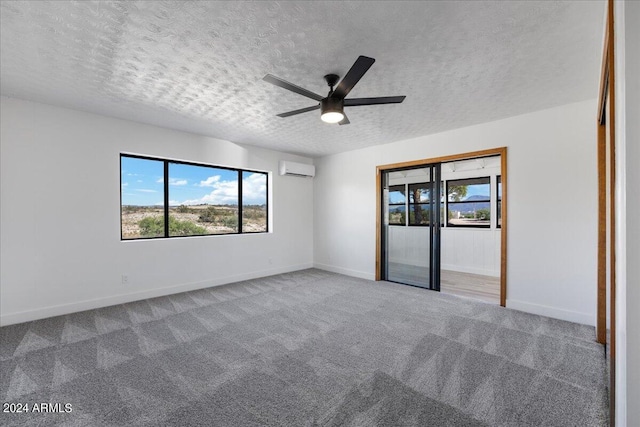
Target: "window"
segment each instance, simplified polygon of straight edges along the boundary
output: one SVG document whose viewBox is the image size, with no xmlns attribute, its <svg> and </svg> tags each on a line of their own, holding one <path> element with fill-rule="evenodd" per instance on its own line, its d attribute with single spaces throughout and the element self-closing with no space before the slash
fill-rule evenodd
<svg viewBox="0 0 640 427">
<path fill-rule="evenodd" d="M 501 219 L 502 203 L 501 199 L 502 195 L 502 187 L 501 176 L 497 176 L 497 228 L 501 228 L 502 223 Z"/>
<path fill-rule="evenodd" d="M 417 184 L 409 184 L 409 225 L 429 225 L 430 221 L 430 183 L 421 183 Z"/>
<path fill-rule="evenodd" d="M 447 223 L 448 226 L 480 227 L 490 227 L 490 213 L 491 209 L 490 196 L 490 177 L 484 177 L 482 178 L 477 178 L 447 181 L 448 218 Z"/>
<path fill-rule="evenodd" d="M 242 228 L 244 233 L 251 232 L 267 232 L 267 173 L 243 171 L 242 180 Z"/>
<path fill-rule="evenodd" d="M 121 154 L 121 238 L 125 240 L 164 237 L 199 236 L 210 235 L 267 232 L 267 173 L 243 170 Z"/>
<path fill-rule="evenodd" d="M 390 186 L 388 194 L 389 216 L 389 225 L 406 225 L 406 200 L 405 185 L 398 185 L 394 186 Z"/>
<path fill-rule="evenodd" d="M 162 182 L 164 174 L 164 162 L 160 160 L 121 156 L 121 235 L 122 239 L 145 237 L 164 237 L 165 233 L 164 226 L 164 186 Z"/>
</svg>

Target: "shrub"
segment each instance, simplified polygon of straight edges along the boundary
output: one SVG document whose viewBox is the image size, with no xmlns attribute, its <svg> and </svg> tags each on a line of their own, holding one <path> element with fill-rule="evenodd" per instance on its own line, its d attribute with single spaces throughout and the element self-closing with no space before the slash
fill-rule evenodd
<svg viewBox="0 0 640 427">
<path fill-rule="evenodd" d="M 208 206 L 199 216 L 199 220 L 202 222 L 207 222 L 211 223 L 215 222 L 217 213 L 219 212 L 212 206 Z"/>
<path fill-rule="evenodd" d="M 490 210 L 488 209 L 478 209 L 476 212 L 476 218 L 480 220 L 489 220 L 490 218 Z"/>
<path fill-rule="evenodd" d="M 143 237 L 160 237 L 164 236 L 164 219 L 159 216 L 151 216 L 143 219 L 139 221 L 138 225 L 140 229 L 140 232 Z"/>
<path fill-rule="evenodd" d="M 221 218 L 221 223 L 226 227 L 234 229 L 237 227 L 237 219 L 235 215 L 231 216 L 228 216 Z"/>
<path fill-rule="evenodd" d="M 169 236 L 180 236 L 199 235 L 206 234 L 206 229 L 195 224 L 195 223 L 188 221 L 181 221 L 172 216 L 169 216 Z M 142 237 L 160 237 L 164 236 L 164 218 L 159 216 L 145 218 L 140 221 L 139 225 Z"/>
<path fill-rule="evenodd" d="M 169 231 L 171 236 L 177 236 L 200 235 L 208 233 L 205 228 L 199 226 L 192 222 L 188 221 L 180 221 L 173 217 L 169 215 Z"/>
<path fill-rule="evenodd" d="M 266 210 L 264 205 L 245 205 L 243 208 L 243 217 L 246 219 L 258 219 L 266 217 Z"/>
</svg>

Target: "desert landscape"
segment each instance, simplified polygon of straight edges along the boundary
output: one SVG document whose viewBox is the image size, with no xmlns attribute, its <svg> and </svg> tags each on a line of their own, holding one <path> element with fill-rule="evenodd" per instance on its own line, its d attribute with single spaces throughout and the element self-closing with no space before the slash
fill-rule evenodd
<svg viewBox="0 0 640 427">
<path fill-rule="evenodd" d="M 178 236 L 209 235 L 238 233 L 238 205 L 204 205 L 186 206 L 182 205 L 169 207 L 169 236 Z M 124 205 L 121 210 L 121 227 L 122 239 L 132 239 L 158 237 L 164 237 L 164 208 L 156 206 L 136 206 Z M 243 218 L 242 233 L 267 232 L 267 214 L 265 205 L 243 205 Z"/>
</svg>

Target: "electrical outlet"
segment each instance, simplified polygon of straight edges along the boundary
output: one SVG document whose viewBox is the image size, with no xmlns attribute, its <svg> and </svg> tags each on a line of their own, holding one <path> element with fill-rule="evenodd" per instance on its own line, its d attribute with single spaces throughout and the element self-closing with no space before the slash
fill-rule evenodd
<svg viewBox="0 0 640 427">
<path fill-rule="evenodd" d="M 129 283 L 129 276 L 123 274 L 122 277 L 122 284 L 125 285 Z"/>
</svg>

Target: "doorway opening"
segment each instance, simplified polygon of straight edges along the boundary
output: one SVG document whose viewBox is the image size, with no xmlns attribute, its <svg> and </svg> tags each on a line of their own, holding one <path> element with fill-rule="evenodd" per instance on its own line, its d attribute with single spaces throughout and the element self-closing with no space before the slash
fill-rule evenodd
<svg viewBox="0 0 640 427">
<path fill-rule="evenodd" d="M 506 306 L 506 147 L 488 150 L 430 159 L 379 166 L 377 170 L 377 223 L 376 280 L 386 280 L 477 299 Z"/>
</svg>

